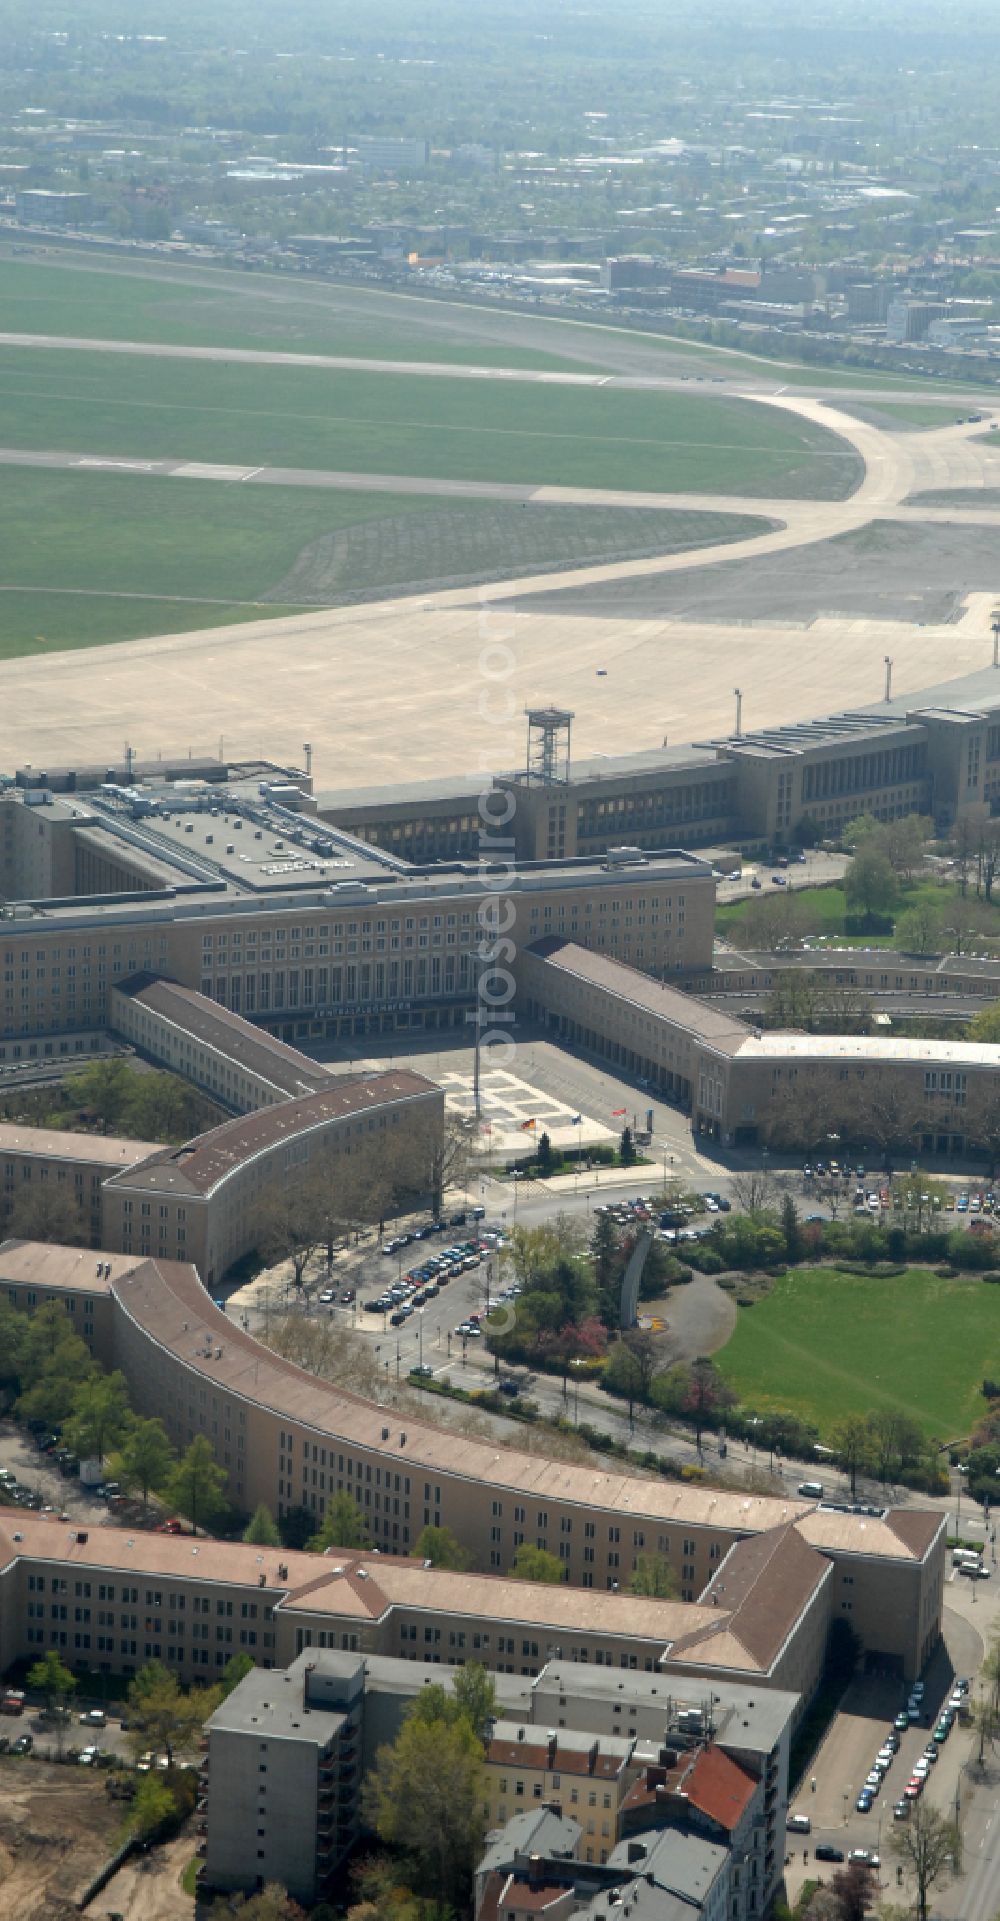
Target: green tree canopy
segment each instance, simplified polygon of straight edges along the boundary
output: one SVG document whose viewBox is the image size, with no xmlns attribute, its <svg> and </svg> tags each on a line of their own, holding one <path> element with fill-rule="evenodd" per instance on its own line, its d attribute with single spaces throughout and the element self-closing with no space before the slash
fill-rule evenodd
<svg viewBox="0 0 1000 1921">
<path fill-rule="evenodd" d="M 511 1571 L 511 1579 L 548 1584 L 559 1584 L 567 1578 L 568 1568 L 558 1557 L 545 1550 L 524 1542 L 517 1550 Z"/>
<path fill-rule="evenodd" d="M 249 1544 L 276 1547 L 281 1545 L 281 1536 L 270 1509 L 263 1503 L 258 1505 L 243 1532 L 243 1541 Z"/>
<path fill-rule="evenodd" d="M 680 1589 L 676 1573 L 665 1556 L 655 1553 L 642 1553 L 637 1558 L 637 1564 L 629 1582 L 629 1592 L 655 1598 L 673 1599 L 679 1597 Z"/>
<path fill-rule="evenodd" d="M 370 1534 L 364 1513 L 354 1498 L 344 1489 L 331 1497 L 320 1528 L 309 1540 L 307 1544 L 310 1551 L 321 1553 L 332 1547 L 364 1549 L 370 1546 Z"/>
<path fill-rule="evenodd" d="M 888 913 L 896 898 L 896 880 L 888 857 L 869 842 L 861 846 L 848 867 L 844 883 L 847 900 L 850 907 L 866 916 Z"/>
<path fill-rule="evenodd" d="M 104 1133 L 108 1132 L 109 1127 L 121 1121 L 129 1096 L 132 1079 L 132 1071 L 127 1061 L 121 1057 L 93 1061 L 75 1070 L 68 1080 L 67 1089 L 74 1104 L 91 1113 L 101 1122 Z"/>
<path fill-rule="evenodd" d="M 124 1374 L 119 1369 L 109 1374 L 93 1374 L 79 1385 L 74 1395 L 70 1417 L 64 1424 L 64 1441 L 81 1459 L 95 1457 L 102 1462 L 107 1451 L 120 1443 L 127 1432 L 131 1418 L 128 1389 Z"/>
<path fill-rule="evenodd" d="M 971 1039 L 992 1044 L 1000 1043 L 1000 998 L 989 1006 L 981 1010 L 973 1017 L 968 1026 L 968 1034 Z"/>
<path fill-rule="evenodd" d="M 197 1435 L 171 1472 L 164 1491 L 168 1502 L 190 1520 L 195 1531 L 200 1526 L 209 1526 L 225 1509 L 226 1474 L 216 1463 L 208 1440 L 203 1435 Z"/>
<path fill-rule="evenodd" d="M 217 1688 L 198 1688 L 182 1691 L 175 1674 L 158 1661 L 152 1661 L 139 1670 L 129 1687 L 130 1717 L 130 1743 L 136 1752 L 152 1749 L 164 1752 L 172 1766 L 176 1755 L 190 1752 L 197 1744 L 204 1724 L 219 1703 L 220 1696 Z"/>
<path fill-rule="evenodd" d="M 240 1652 L 231 1656 L 224 1666 L 220 1687 L 221 1698 L 226 1699 L 246 1676 L 254 1670 L 255 1664 L 251 1656 L 245 1652 Z"/>
<path fill-rule="evenodd" d="M 467 1571 L 472 1567 L 474 1558 L 470 1550 L 464 1547 L 450 1528 L 427 1524 L 422 1530 L 413 1549 L 414 1558 L 424 1561 L 429 1561 L 433 1566 L 458 1571 Z"/>
<path fill-rule="evenodd" d="M 441 1899 L 461 1913 L 470 1907 L 473 1874 L 485 1834 L 482 1743 L 463 1713 L 452 1720 L 408 1715 L 393 1746 L 379 1749 L 375 1770 L 365 1786 L 366 1812 L 382 1842 L 403 1852 L 412 1863 L 412 1881 L 418 1892 Z"/>
<path fill-rule="evenodd" d="M 151 1772 L 141 1778 L 123 1824 L 123 1833 L 127 1836 L 134 1835 L 146 1839 L 152 1839 L 174 1819 L 177 1813 L 177 1803 L 173 1793 L 157 1772 Z"/>
<path fill-rule="evenodd" d="M 144 1506 L 148 1505 L 149 1494 L 163 1488 L 168 1481 L 176 1458 L 162 1422 L 156 1418 L 134 1418 L 110 1464 L 111 1474 L 128 1490 L 140 1492 Z"/>
<path fill-rule="evenodd" d="M 27 1673 L 27 1684 L 29 1688 L 42 1694 L 47 1708 L 51 1710 L 64 1702 L 66 1698 L 76 1690 L 77 1682 L 71 1670 L 63 1663 L 56 1649 L 51 1649 L 32 1666 Z"/>
</svg>

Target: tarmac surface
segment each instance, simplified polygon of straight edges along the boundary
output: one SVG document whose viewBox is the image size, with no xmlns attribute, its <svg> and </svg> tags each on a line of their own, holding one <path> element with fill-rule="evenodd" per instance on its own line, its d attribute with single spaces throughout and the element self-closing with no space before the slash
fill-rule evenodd
<svg viewBox="0 0 1000 1921">
<path fill-rule="evenodd" d="M 83 651 L 15 659 L 0 665 L 0 765 L 64 764 L 120 750 L 126 738 L 143 757 L 189 748 L 301 762 L 304 735 L 311 740 L 319 788 L 433 777 L 443 769 L 499 768 L 521 762 L 524 707 L 548 700 L 573 710 L 576 754 L 621 753 L 730 731 L 735 681 L 744 688 L 744 725 L 796 720 L 871 698 L 882 686 L 884 655 L 891 655 L 898 694 L 940 679 L 943 660 L 955 675 L 988 661 L 993 596 L 984 586 L 969 594 L 965 563 L 955 561 L 949 619 L 920 627 L 912 556 L 880 563 L 878 605 L 857 598 L 842 618 L 821 588 L 756 619 L 745 603 L 746 563 L 793 554 L 803 582 L 814 559 L 827 567 L 831 541 L 888 520 L 996 526 L 997 509 L 906 507 L 908 496 L 928 489 L 990 492 L 995 456 L 981 429 L 967 425 L 891 435 L 820 400 L 786 395 L 756 399 L 822 422 L 854 446 L 865 464 L 864 481 L 846 501 L 787 501 L 679 494 L 654 498 L 653 505 L 753 512 L 780 523 L 758 537 L 683 553 L 440 591 Z M 678 617 L 671 575 L 705 583 Z M 585 490 L 532 489 L 533 500 L 605 499 Z M 618 601 L 642 582 L 641 605 Z M 185 463 L 180 472 L 206 478 L 206 467 Z M 976 568 L 976 583 L 989 577 L 988 555 Z M 649 496 L 627 495 L 632 505 L 651 504 Z M 230 483 L 233 469 L 207 470 Z"/>
</svg>

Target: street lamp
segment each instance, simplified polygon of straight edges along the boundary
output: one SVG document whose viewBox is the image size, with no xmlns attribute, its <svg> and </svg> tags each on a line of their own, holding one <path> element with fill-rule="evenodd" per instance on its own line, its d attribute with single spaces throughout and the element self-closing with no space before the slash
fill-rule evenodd
<svg viewBox="0 0 1000 1921">
<path fill-rule="evenodd" d="M 574 1424 L 579 1425 L 579 1397 L 580 1371 L 586 1363 L 579 1357 L 574 1357 L 571 1362 L 571 1366 L 574 1372 L 575 1391 L 574 1396 Z"/>
</svg>

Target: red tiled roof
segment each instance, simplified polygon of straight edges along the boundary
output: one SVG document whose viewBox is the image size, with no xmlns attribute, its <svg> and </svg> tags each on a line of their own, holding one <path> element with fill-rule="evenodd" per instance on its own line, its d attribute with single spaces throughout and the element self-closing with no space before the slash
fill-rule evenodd
<svg viewBox="0 0 1000 1921">
<path fill-rule="evenodd" d="M 690 1804 L 729 1831 L 736 1828 L 754 1794 L 756 1783 L 748 1773 L 718 1747 L 713 1745 L 702 1749 L 684 1783 L 684 1790 Z"/>
<path fill-rule="evenodd" d="M 555 1902 L 565 1900 L 568 1890 L 563 1886 L 530 1882 L 512 1877 L 502 1892 L 500 1908 L 539 1914 Z"/>
</svg>

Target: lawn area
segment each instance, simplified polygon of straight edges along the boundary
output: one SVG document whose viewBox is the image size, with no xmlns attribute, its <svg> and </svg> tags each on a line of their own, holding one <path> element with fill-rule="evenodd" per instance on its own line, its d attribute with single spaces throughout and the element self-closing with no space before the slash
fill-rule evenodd
<svg viewBox="0 0 1000 1921">
<path fill-rule="evenodd" d="M 149 457 L 481 481 L 673 492 L 686 490 L 829 499 L 846 498 L 862 479 L 856 452 L 827 429 L 776 408 L 703 395 L 474 382 L 385 373 L 360 374 L 317 369 L 145 359 L 109 354 L 6 348 L 0 351 L 0 400 L 5 445 L 111 456 Z"/>
<path fill-rule="evenodd" d="M 893 948 L 895 932 L 847 932 L 848 907 L 844 887 L 835 884 L 826 887 L 790 888 L 785 898 L 797 909 L 795 932 L 809 936 L 835 938 L 845 945 Z M 914 907 L 927 903 L 942 912 L 956 895 L 958 885 L 943 884 L 932 878 L 901 884 L 891 916 L 894 922 Z M 716 933 L 737 944 L 752 945 L 755 912 L 761 900 L 773 899 L 773 892 L 758 899 L 720 907 L 716 914 Z M 1000 939 L 1000 902 L 977 902 L 984 919 L 990 914 L 995 922 L 995 935 Z"/>
<path fill-rule="evenodd" d="M 704 373 L 721 377 L 773 375 L 776 381 L 791 378 L 802 387 L 930 391 L 931 380 L 874 370 L 815 366 L 791 359 L 777 360 L 630 327 L 614 328 L 594 322 L 503 311 L 457 298 L 448 301 L 357 286 L 274 275 L 230 274 L 223 269 L 96 258 L 83 253 L 48 264 L 0 256 L 0 322 L 5 330 L 190 345 L 227 345 L 242 348 L 559 370 L 584 368 L 579 356 L 581 332 L 593 346 L 592 369 L 606 367 L 609 337 L 634 336 L 669 361 L 681 360 Z M 501 336 L 503 323 L 519 330 L 541 325 L 547 342 L 556 344 L 562 331 L 570 351 L 567 355 L 507 343 Z"/>
<path fill-rule="evenodd" d="M 541 370 L 581 370 L 580 363 L 555 354 L 513 346 L 464 342 L 443 324 L 437 329 L 416 330 L 409 320 L 409 303 L 398 299 L 394 318 L 381 301 L 376 312 L 362 290 L 307 284 L 295 279 L 230 274 L 229 285 L 191 270 L 147 267 L 45 265 L 0 256 L 0 326 L 5 331 L 192 346 L 228 346 L 239 349 L 494 365 Z"/>
<path fill-rule="evenodd" d="M 752 1308 L 740 1308 L 733 1338 L 714 1359 L 744 1404 L 758 1411 L 789 1410 L 816 1423 L 825 1441 L 845 1414 L 864 1414 L 882 1407 L 899 1408 L 918 1421 L 928 1437 L 942 1442 L 967 1435 L 984 1406 L 979 1384 L 1000 1367 L 1000 1289 L 974 1278 L 947 1280 L 925 1269 L 911 1268 L 898 1278 L 886 1279 L 818 1267 L 793 1270 L 775 1282 L 771 1294 Z"/>
<path fill-rule="evenodd" d="M 950 508 L 961 507 L 995 512 L 1000 506 L 1000 488 L 984 488 L 931 489 L 914 493 L 906 498 L 905 505 L 940 506 Z"/>
<path fill-rule="evenodd" d="M 843 412 L 891 429 L 925 430 L 952 426 L 967 419 L 970 408 L 978 412 L 979 408 L 975 397 L 970 397 L 969 403 L 940 402 L 936 405 L 918 400 L 908 401 L 872 401 L 871 405 L 845 401 L 841 404 Z"/>
<path fill-rule="evenodd" d="M 5 532 L 0 573 L 0 658 L 252 620 L 452 579 L 494 578 L 640 554 L 667 553 L 766 530 L 769 522 L 745 516 L 519 504 L 352 491 L 225 485 L 219 482 L 0 467 L 0 516 Z"/>
</svg>

